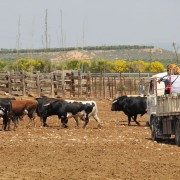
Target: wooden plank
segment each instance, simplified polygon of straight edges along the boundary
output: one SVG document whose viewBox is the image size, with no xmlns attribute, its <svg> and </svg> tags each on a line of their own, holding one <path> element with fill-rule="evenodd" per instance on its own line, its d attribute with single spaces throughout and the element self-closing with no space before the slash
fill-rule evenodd
<svg viewBox="0 0 180 180">
<path fill-rule="evenodd" d="M 26 79 L 23 81 L 27 84 L 36 84 L 36 81 L 32 80 L 28 80 Z"/>
<path fill-rule="evenodd" d="M 9 83 L 8 80 L 0 80 L 0 84 L 8 84 Z"/>
<path fill-rule="evenodd" d="M 5 87 L 1 87 L 0 90 L 1 91 L 9 92 L 9 88 Z"/>
</svg>

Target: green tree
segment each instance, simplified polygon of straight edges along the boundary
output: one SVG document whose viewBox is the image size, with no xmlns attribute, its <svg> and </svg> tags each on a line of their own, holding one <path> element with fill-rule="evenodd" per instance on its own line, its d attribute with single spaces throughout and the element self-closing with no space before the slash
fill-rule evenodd
<svg viewBox="0 0 180 180">
<path fill-rule="evenodd" d="M 31 72 L 35 71 L 46 72 L 50 72 L 51 68 L 51 64 L 48 60 L 40 59 L 39 60 L 33 59 L 29 59 L 21 58 L 17 60 L 12 64 L 12 69 L 15 71 L 20 71 L 20 72 L 24 71 Z"/>
<path fill-rule="evenodd" d="M 0 71 L 5 71 L 6 66 L 8 65 L 7 61 L 0 60 Z"/>
<path fill-rule="evenodd" d="M 91 71 L 92 73 L 95 72 L 93 73 L 107 72 L 111 72 L 112 71 L 113 63 L 110 61 L 102 59 L 98 60 L 93 60 L 91 63 Z"/>
<path fill-rule="evenodd" d="M 38 59 L 40 60 L 35 60 L 34 64 L 35 68 L 36 71 L 45 72 L 51 72 L 51 62 L 48 60 L 42 59 Z"/>
<path fill-rule="evenodd" d="M 12 64 L 12 69 L 15 71 L 20 71 L 20 72 L 24 71 L 28 71 L 28 65 L 27 67 L 28 60 L 24 58 L 21 58 L 17 60 Z"/>
<path fill-rule="evenodd" d="M 153 61 L 155 62 L 151 62 L 149 65 L 149 72 L 155 73 L 156 72 L 161 72 L 165 71 L 164 65 L 158 61 Z"/>
<path fill-rule="evenodd" d="M 80 61 L 78 60 L 67 60 L 66 63 L 66 69 L 69 70 L 79 70 L 80 68 Z"/>
<path fill-rule="evenodd" d="M 149 63 L 142 61 L 144 60 L 136 60 L 138 61 L 133 61 L 128 63 L 130 73 L 131 72 L 142 72 L 140 73 L 145 72 L 146 68 L 147 70 L 148 64 Z"/>
<path fill-rule="evenodd" d="M 126 72 L 128 69 L 128 65 L 126 61 L 122 60 L 116 60 L 113 64 L 113 72 Z"/>
<path fill-rule="evenodd" d="M 80 60 L 80 70 L 81 68 L 82 72 L 86 72 L 90 71 L 90 67 L 91 65 L 90 60 Z"/>
</svg>

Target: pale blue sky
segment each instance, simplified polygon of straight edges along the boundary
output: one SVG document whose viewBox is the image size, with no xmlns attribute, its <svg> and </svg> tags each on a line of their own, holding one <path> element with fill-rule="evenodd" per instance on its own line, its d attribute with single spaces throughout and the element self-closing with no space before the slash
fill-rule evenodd
<svg viewBox="0 0 180 180">
<path fill-rule="evenodd" d="M 17 48 L 17 41 L 19 44 L 19 48 L 43 48 L 45 45 L 45 11 L 48 10 L 48 47 L 66 47 L 87 46 L 110 45 L 125 45 L 123 44 L 138 45 L 156 43 L 165 43 L 180 42 L 180 0 L 0 0 L 0 48 Z M 20 37 L 18 41 L 18 27 L 19 27 Z M 20 19 L 20 27 L 18 24 L 18 19 Z M 62 18 L 62 25 L 61 22 L 61 16 Z"/>
</svg>

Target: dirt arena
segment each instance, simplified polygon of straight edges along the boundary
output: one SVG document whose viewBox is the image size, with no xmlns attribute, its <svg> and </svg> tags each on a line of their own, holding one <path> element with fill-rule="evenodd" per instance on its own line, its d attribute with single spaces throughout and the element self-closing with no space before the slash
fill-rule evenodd
<svg viewBox="0 0 180 180">
<path fill-rule="evenodd" d="M 146 125 L 147 115 L 138 118 L 141 125 L 139 127 L 132 121 L 131 126 L 127 126 L 127 118 L 122 112 L 110 112 L 111 103 L 107 100 L 97 101 L 99 116 L 102 121 L 102 128 L 98 129 L 95 120 L 91 119 L 86 129 L 77 128 L 74 119 L 69 119 L 69 128 L 65 129 L 61 129 L 59 120 L 54 116 L 48 118 L 47 122 L 49 126 L 47 129 L 40 126 L 39 117 L 38 120 L 38 127 L 34 128 L 32 123 L 29 129 L 25 127 L 28 121 L 26 116 L 20 123 L 17 131 L 0 131 L 0 179 L 4 180 L 9 179 L 39 179 L 65 179 L 63 180 L 72 179 L 92 180 L 131 179 L 161 179 L 165 180 L 176 179 L 180 179 L 180 147 L 176 146 L 173 138 L 168 141 L 166 140 L 159 143 L 151 141 L 150 129 Z M 2 121 L 0 121 L 1 128 Z M 83 123 L 81 120 L 81 127 Z"/>
</svg>

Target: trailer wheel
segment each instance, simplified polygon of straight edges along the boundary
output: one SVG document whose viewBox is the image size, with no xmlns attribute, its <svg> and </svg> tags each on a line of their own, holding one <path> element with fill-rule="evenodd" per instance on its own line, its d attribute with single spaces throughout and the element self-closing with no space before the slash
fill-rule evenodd
<svg viewBox="0 0 180 180">
<path fill-rule="evenodd" d="M 157 141 L 158 139 L 156 135 L 156 130 L 154 122 L 152 122 L 151 127 L 151 135 L 152 141 Z"/>
<path fill-rule="evenodd" d="M 150 123 L 151 135 L 152 141 L 160 142 L 161 140 L 161 138 L 157 137 L 157 131 L 156 118 L 158 117 L 154 116 L 151 121 Z"/>
<path fill-rule="evenodd" d="M 180 121 L 178 121 L 180 120 L 176 121 L 175 135 L 175 142 L 177 146 L 180 146 Z"/>
</svg>

